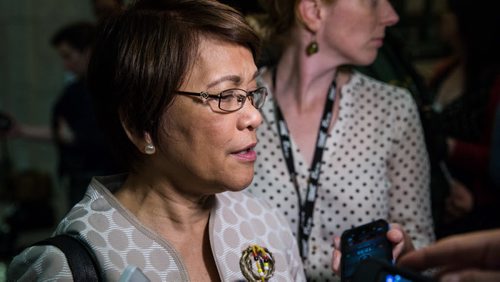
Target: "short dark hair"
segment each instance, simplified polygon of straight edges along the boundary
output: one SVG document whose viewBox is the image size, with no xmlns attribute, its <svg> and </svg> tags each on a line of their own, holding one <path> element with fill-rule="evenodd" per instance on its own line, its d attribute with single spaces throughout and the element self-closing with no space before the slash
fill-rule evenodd
<svg viewBox="0 0 500 282">
<path fill-rule="evenodd" d="M 110 16 L 115 13 L 120 11 L 125 5 L 125 4 L 123 0 L 115 0 L 111 3 L 105 2 L 101 2 L 98 0 L 91 0 L 92 9 L 93 9 L 95 15 L 99 21 L 100 21 Z"/>
<path fill-rule="evenodd" d="M 81 52 L 91 48 L 94 42 L 96 34 L 96 26 L 89 22 L 83 22 L 76 22 L 63 27 L 56 32 L 51 38 L 50 42 L 53 47 L 56 47 L 65 42 L 69 44 L 72 48 L 76 49 Z"/>
<path fill-rule="evenodd" d="M 132 133 L 142 136 L 145 131 L 150 134 L 155 144 L 159 144 L 159 132 L 162 116 L 175 97 L 175 92 L 180 87 L 197 58 L 199 45 L 202 38 L 212 38 L 244 46 L 250 50 L 256 59 L 259 46 L 259 39 L 240 13 L 230 7 L 212 0 L 144 0 L 138 1 L 127 9 L 104 21 L 90 62 L 88 76 L 89 87 L 94 97 L 98 117 L 111 139 L 117 152 L 129 169 L 133 169 L 144 157 L 129 140 L 122 126 L 122 122 Z"/>
</svg>

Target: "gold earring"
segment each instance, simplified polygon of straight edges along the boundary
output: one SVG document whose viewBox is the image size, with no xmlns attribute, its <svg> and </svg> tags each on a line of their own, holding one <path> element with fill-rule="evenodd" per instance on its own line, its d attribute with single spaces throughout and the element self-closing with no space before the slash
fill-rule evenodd
<svg viewBox="0 0 500 282">
<path fill-rule="evenodd" d="M 318 44 L 314 38 L 307 46 L 306 49 L 306 54 L 309 56 L 316 54 L 319 50 L 319 48 Z"/>
<path fill-rule="evenodd" d="M 154 145 L 150 143 L 149 143 L 145 146 L 144 150 L 146 154 L 150 155 L 154 154 L 156 150 Z"/>
</svg>

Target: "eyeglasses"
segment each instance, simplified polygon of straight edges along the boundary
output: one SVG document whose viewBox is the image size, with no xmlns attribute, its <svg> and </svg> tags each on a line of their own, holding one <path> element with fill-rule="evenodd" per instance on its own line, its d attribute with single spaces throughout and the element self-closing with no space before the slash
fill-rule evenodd
<svg viewBox="0 0 500 282">
<path fill-rule="evenodd" d="M 238 88 L 224 90 L 218 94 L 210 94 L 206 92 L 197 93 L 191 92 L 180 91 L 176 91 L 177 94 L 193 96 L 201 97 L 203 101 L 205 101 L 211 98 L 214 99 L 218 99 L 218 108 L 223 111 L 228 112 L 234 112 L 240 110 L 244 105 L 247 99 L 250 99 L 251 103 L 255 108 L 260 109 L 264 105 L 267 94 L 267 87 L 260 87 L 255 90 L 251 91 L 246 91 L 242 89 L 236 89 Z"/>
</svg>

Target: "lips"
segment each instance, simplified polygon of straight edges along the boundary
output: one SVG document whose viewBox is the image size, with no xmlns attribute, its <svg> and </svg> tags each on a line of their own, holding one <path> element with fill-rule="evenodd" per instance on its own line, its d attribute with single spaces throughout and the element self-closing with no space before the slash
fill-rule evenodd
<svg viewBox="0 0 500 282">
<path fill-rule="evenodd" d="M 256 159 L 256 153 L 254 150 L 256 144 L 254 143 L 245 147 L 241 150 L 236 151 L 232 153 L 230 153 L 239 159 L 245 161 L 255 161 Z"/>
<path fill-rule="evenodd" d="M 383 37 L 381 38 L 376 38 L 372 39 L 372 41 L 376 47 L 380 47 L 384 44 L 383 43 L 384 38 Z"/>
</svg>

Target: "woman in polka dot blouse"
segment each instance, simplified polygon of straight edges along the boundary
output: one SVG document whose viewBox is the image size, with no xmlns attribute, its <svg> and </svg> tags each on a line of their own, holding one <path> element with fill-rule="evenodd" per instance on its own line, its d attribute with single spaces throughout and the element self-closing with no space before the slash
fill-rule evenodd
<svg viewBox="0 0 500 282">
<path fill-rule="evenodd" d="M 137 2 L 126 11 L 112 17 L 103 26 L 92 56 L 88 77 L 102 123 L 129 169 L 127 174 L 93 178 L 84 197 L 59 224 L 55 234 L 68 233 L 77 236 L 91 248 L 99 265 L 103 281 L 120 281 L 127 269 L 138 267 L 148 281 L 268 281 L 305 281 L 304 271 L 295 240 L 284 217 L 270 206 L 243 190 L 250 184 L 254 173 L 256 129 L 263 121 L 258 109 L 264 105 L 267 89 L 257 86 L 257 68 L 254 61 L 259 38 L 235 10 L 212 0 L 145 0 Z M 13 259 L 8 271 L 8 281 L 73 281 L 65 255 L 54 246 L 35 246 L 28 248 Z"/>
<path fill-rule="evenodd" d="M 276 62 L 266 66 L 261 71 L 261 84 L 269 88 L 270 93 L 267 104 L 261 109 L 265 123 L 258 130 L 257 160 L 254 180 L 250 187 L 251 192 L 267 200 L 284 214 L 297 238 L 308 276 L 311 280 L 325 281 L 338 279 L 331 270 L 331 253 L 334 246 L 333 238 L 349 228 L 381 218 L 401 224 L 417 248 L 428 244 L 434 239 L 430 206 L 429 185 L 429 163 L 416 106 L 408 91 L 380 82 L 356 72 L 340 67 L 344 65 L 366 65 L 373 62 L 384 39 L 385 28 L 397 23 L 398 17 L 388 0 L 271 0 L 262 1 L 269 15 L 268 43 L 278 55 Z"/>
</svg>

